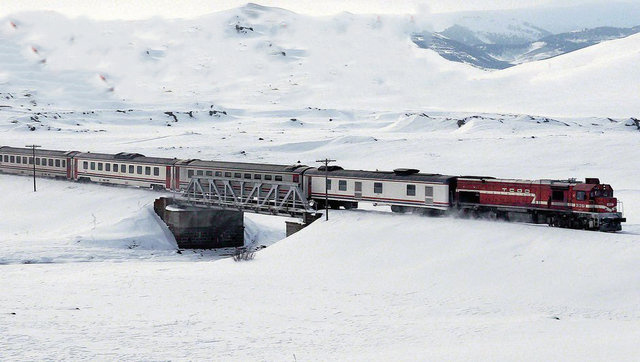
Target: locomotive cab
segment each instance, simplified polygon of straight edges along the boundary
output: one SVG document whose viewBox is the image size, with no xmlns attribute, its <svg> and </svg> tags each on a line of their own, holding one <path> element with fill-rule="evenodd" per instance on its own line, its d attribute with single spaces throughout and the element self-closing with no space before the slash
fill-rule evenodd
<svg viewBox="0 0 640 362">
<path fill-rule="evenodd" d="M 614 196 L 612 187 L 607 184 L 601 184 L 598 179 L 586 179 L 586 183 L 579 183 L 573 186 L 572 194 L 573 202 L 570 204 L 573 210 L 585 214 L 592 214 L 589 222 L 591 226 L 592 219 L 595 223 L 593 225 L 598 227 L 602 231 L 616 231 L 621 230 L 621 223 L 627 220 L 622 217 L 622 213 L 619 209 L 618 202 Z"/>
<path fill-rule="evenodd" d="M 617 199 L 613 195 L 613 190 L 610 185 L 603 184 L 599 184 L 594 187 L 591 191 L 589 197 L 593 200 L 594 206 L 595 204 L 599 212 L 617 212 Z"/>
<path fill-rule="evenodd" d="M 613 190 L 610 185 L 604 184 L 581 183 L 573 186 L 573 209 L 577 211 L 586 211 L 600 213 L 613 213 L 617 212 L 617 199 L 613 195 Z"/>
</svg>

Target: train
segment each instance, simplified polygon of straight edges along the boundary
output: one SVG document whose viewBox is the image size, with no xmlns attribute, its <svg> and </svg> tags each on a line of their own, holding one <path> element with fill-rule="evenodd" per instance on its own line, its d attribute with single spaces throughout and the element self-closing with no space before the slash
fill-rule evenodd
<svg viewBox="0 0 640 362">
<path fill-rule="evenodd" d="M 542 179 L 538 180 L 504 179 L 485 176 L 462 176 L 422 173 L 418 169 L 400 168 L 390 171 L 347 170 L 335 165 L 315 167 L 299 164 L 287 165 L 150 157 L 137 153 L 120 152 L 115 154 L 39 149 L 34 159 L 32 149 L 1 146 L 0 151 L 0 173 L 31 175 L 35 171 L 36 176 L 47 177 L 83 182 L 92 182 L 111 185 L 124 185 L 161 190 L 180 191 L 185 189 L 193 177 L 204 177 L 272 182 L 285 182 L 297 184 L 307 200 L 318 209 L 331 208 L 353 209 L 363 202 L 390 206 L 392 212 L 437 215 L 456 213 L 463 216 L 518 220 L 558 227 L 613 232 L 622 230 L 622 223 L 626 221 L 622 212 L 622 203 L 617 200 L 610 185 L 601 183 L 598 178 L 586 178 L 583 182 L 574 179 L 560 180 Z"/>
</svg>

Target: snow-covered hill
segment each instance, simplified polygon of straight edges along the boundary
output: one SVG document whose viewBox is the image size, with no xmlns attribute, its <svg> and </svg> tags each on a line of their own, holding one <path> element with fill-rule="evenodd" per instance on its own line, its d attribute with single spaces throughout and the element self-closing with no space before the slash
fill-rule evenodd
<svg viewBox="0 0 640 362">
<path fill-rule="evenodd" d="M 602 27 L 580 30 L 558 34 L 551 34 L 532 40 L 522 39 L 520 43 L 507 42 L 497 43 L 488 43 L 479 39 L 474 32 L 469 29 L 456 25 L 440 33 L 428 33 L 414 34 L 411 39 L 420 47 L 434 50 L 443 57 L 450 60 L 460 62 L 487 69 L 503 69 L 518 64 L 551 58 L 606 41 L 623 38 L 640 32 L 640 26 L 629 28 Z"/>
<path fill-rule="evenodd" d="M 50 13 L 19 14 L 1 21 L 0 82 L 5 97 L 25 98 L 19 103 L 8 98 L 0 109 L 65 110 L 183 108 L 206 110 L 213 106 L 248 109 L 300 109 L 308 107 L 339 109 L 368 109 L 373 102 L 379 110 L 440 110 L 527 113 L 546 115 L 629 117 L 637 111 L 639 101 L 631 90 L 639 56 L 636 51 L 638 38 L 632 37 L 583 53 L 571 54 L 570 63 L 588 66 L 589 74 L 580 74 L 592 87 L 573 88 L 554 82 L 546 74 L 546 66 L 538 66 L 535 74 L 527 71 L 509 84 L 492 80 L 507 78 L 443 59 L 432 51 L 421 49 L 411 42 L 411 34 L 424 29 L 424 24 L 417 18 L 399 16 L 341 15 L 319 18 L 295 14 L 285 10 L 249 5 L 241 8 L 188 20 L 104 21 L 69 19 Z M 606 65 L 588 63 L 593 52 L 606 59 Z M 603 79 L 618 86 L 612 87 L 590 80 Z M 566 69 L 566 74 L 574 74 L 575 66 Z M 515 67 L 507 74 L 513 74 L 522 68 Z M 617 69 L 614 79 L 610 69 Z"/>
<path fill-rule="evenodd" d="M 474 32 L 483 33 L 490 33 L 530 39 L 544 33 L 559 34 L 582 29 L 595 28 L 607 26 L 625 28 L 637 26 L 640 18 L 640 3 L 635 1 L 613 0 L 611 1 L 577 2 L 573 4 L 562 2 L 549 3 L 544 6 L 540 6 L 495 10 L 468 11 L 430 14 L 430 19 L 433 24 L 433 30 L 439 32 L 457 24 Z"/>
</svg>

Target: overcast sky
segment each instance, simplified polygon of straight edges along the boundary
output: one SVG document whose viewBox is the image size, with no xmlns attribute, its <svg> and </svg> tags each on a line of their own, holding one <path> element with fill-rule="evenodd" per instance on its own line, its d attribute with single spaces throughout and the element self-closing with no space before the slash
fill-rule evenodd
<svg viewBox="0 0 640 362">
<path fill-rule="evenodd" d="M 0 0 L 0 16 L 5 16 L 16 12 L 34 10 L 53 10 L 71 16 L 86 16 L 99 19 L 139 19 L 155 16 L 188 18 L 244 5 L 248 0 Z M 431 0 L 427 1 L 423 0 L 258 0 L 253 2 L 268 6 L 282 7 L 298 13 L 317 15 L 327 15 L 347 11 L 355 13 L 410 13 L 423 12 L 427 9 L 433 13 L 473 10 L 488 10 L 551 6 L 568 6 L 589 3 L 608 3 L 608 0 Z M 618 0 L 618 2 L 631 2 L 639 0 Z"/>
</svg>

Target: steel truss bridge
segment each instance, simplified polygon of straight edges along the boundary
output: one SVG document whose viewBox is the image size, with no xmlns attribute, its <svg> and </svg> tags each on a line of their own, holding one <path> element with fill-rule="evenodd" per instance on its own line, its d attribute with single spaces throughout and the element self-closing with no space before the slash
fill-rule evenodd
<svg viewBox="0 0 640 362">
<path fill-rule="evenodd" d="M 292 182 L 238 179 L 222 177 L 196 177 L 192 178 L 187 187 L 177 199 L 197 207 L 219 208 L 264 214 L 299 217 L 307 218 L 316 213 L 315 209 L 311 206 L 297 183 Z"/>
</svg>

